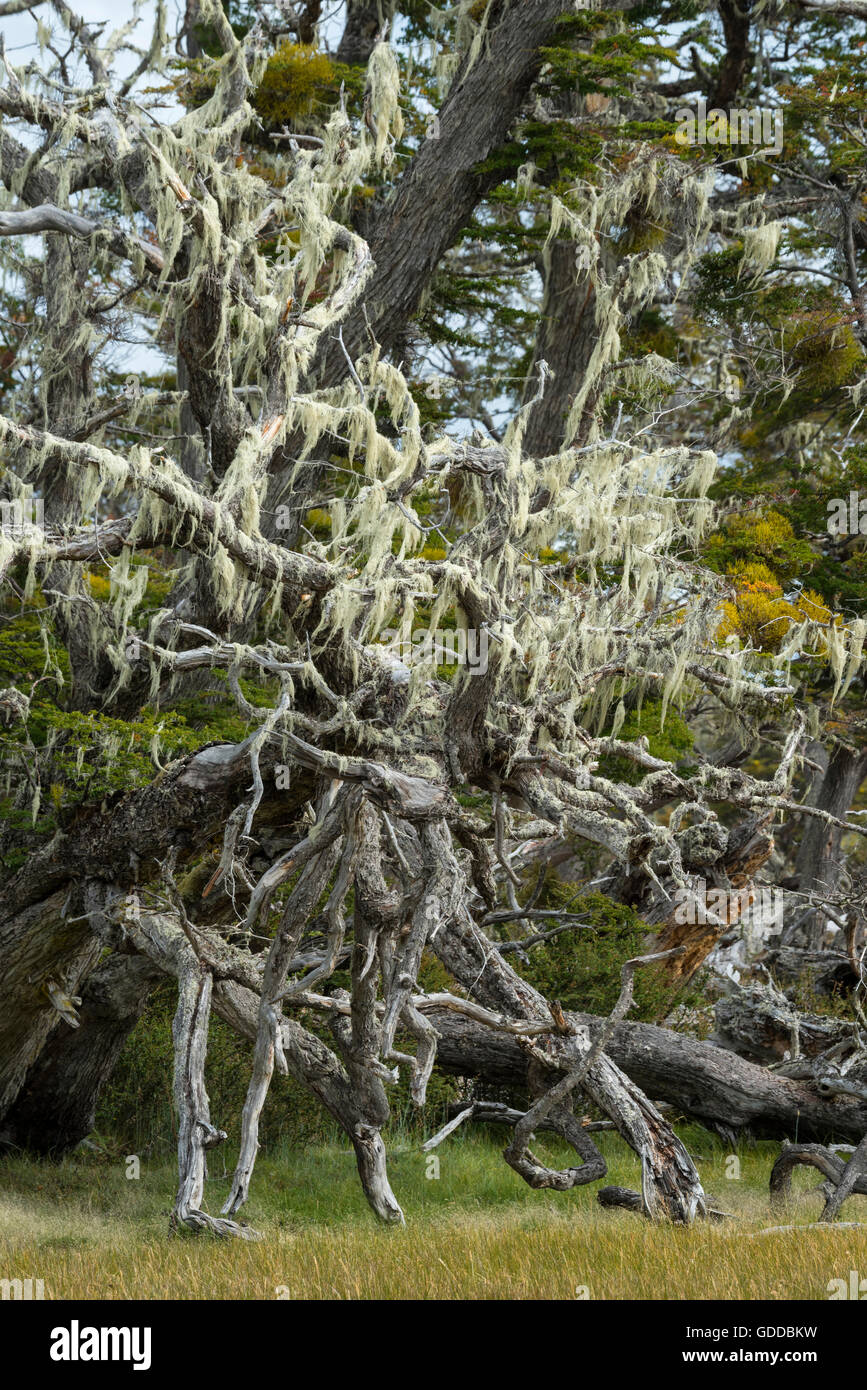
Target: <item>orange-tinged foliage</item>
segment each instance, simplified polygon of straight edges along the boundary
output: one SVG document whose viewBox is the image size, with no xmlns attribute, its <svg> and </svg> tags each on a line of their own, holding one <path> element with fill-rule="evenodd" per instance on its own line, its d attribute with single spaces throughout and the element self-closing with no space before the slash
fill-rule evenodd
<svg viewBox="0 0 867 1390">
<path fill-rule="evenodd" d="M 803 590 L 794 602 L 784 597 L 782 587 L 770 569 L 759 562 L 735 564 L 730 571 L 737 588 L 736 598 L 722 603 L 723 619 L 717 635 L 722 642 L 732 634 L 763 652 L 776 652 L 792 624 L 808 619 L 819 623 L 839 625 L 842 620 L 829 609 L 819 594 L 809 589 Z"/>
<path fill-rule="evenodd" d="M 746 563 L 757 562 L 768 565 L 785 581 L 804 571 L 813 557 L 808 543 L 796 537 L 790 521 L 777 510 L 770 508 L 760 512 L 736 513 L 725 518 L 719 530 L 710 536 L 705 547 L 705 555 L 710 565 L 719 572 L 739 574 Z"/>
</svg>

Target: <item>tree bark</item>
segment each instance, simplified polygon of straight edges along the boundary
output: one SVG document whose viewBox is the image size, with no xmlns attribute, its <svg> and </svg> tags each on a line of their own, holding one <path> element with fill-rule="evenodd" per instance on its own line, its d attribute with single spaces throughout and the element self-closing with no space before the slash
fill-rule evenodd
<svg viewBox="0 0 867 1390">
<path fill-rule="evenodd" d="M 768 1072 L 732 1053 L 649 1024 L 621 1022 L 616 1027 L 606 1049 L 613 1063 L 650 1097 L 673 1106 L 678 1113 L 706 1125 L 778 1139 L 796 1135 L 823 1140 L 833 1136 L 843 1141 L 860 1140 L 867 1127 L 867 1102 L 854 1097 L 822 1097 L 813 1086 Z M 437 1008 L 427 1015 L 439 1032 L 438 1063 L 442 1070 L 455 1075 L 480 1078 L 490 1085 L 528 1090 L 527 1057 L 516 1040 L 449 1011 Z M 576 1012 L 567 1016 L 575 1023 L 587 1025 L 592 1039 L 604 1025 L 604 1020 Z"/>
<path fill-rule="evenodd" d="M 862 1141 L 860 1157 L 856 1148 L 848 1164 L 822 1144 L 785 1144 L 781 1154 L 774 1165 L 770 1178 L 770 1193 L 772 1208 L 782 1207 L 790 1197 L 792 1173 L 795 1167 L 804 1165 L 815 1167 L 824 1177 L 835 1193 L 839 1193 L 845 1179 L 846 1184 L 841 1197 L 832 1210 L 832 1217 L 845 1198 L 852 1193 L 867 1195 L 867 1179 L 862 1170 L 861 1163 L 864 1152 L 864 1141 Z M 829 1207 L 827 1202 L 821 1220 L 828 1220 Z"/>
<path fill-rule="evenodd" d="M 831 1222 L 836 1219 L 844 1202 L 854 1192 L 867 1193 L 867 1133 L 855 1149 L 833 1190 L 828 1196 L 825 1208 L 820 1218 L 822 1222 Z"/>
<path fill-rule="evenodd" d="M 561 1037 L 548 1036 L 543 1047 L 534 1047 L 525 1040 L 523 1074 L 526 1085 L 528 1055 L 534 1064 L 531 1091 L 535 1096 L 556 1085 L 561 1073 L 579 1073 L 581 1090 L 612 1119 L 618 1131 L 642 1161 L 642 1208 L 648 1216 L 664 1216 L 678 1223 L 688 1223 L 707 1210 L 699 1176 L 684 1146 L 638 1085 L 615 1063 L 607 1049 L 594 1058 L 587 1056 L 587 1045 L 576 1046 L 576 1040 L 586 1035 L 586 1027 L 571 1029 L 567 1021 Z M 508 965 L 479 931 L 457 913 L 444 910 L 431 944 L 441 961 L 481 1004 L 512 1019 L 541 1019 L 552 1016 L 546 1000 Z M 457 880 L 457 866 L 447 837 L 442 836 L 436 850 L 440 864 L 453 864 Z M 439 1030 L 439 1021 L 430 1019 Z"/>
<path fill-rule="evenodd" d="M 68 895 L 63 889 L 28 907 L 0 927 L 0 967 L 3 984 L 3 1006 L 0 1012 L 0 1117 L 2 1121 L 55 1028 L 69 1029 L 72 1023 L 63 1021 L 48 991 L 52 985 L 74 997 L 82 981 L 95 966 L 102 948 L 91 934 L 85 922 L 71 920 L 63 914 Z"/>
<path fill-rule="evenodd" d="M 76 1147 L 94 1128 L 96 1109 L 102 1087 L 109 1080 L 124 1046 L 141 1013 L 156 982 L 164 977 L 146 956 L 116 954 L 96 969 L 82 985 L 81 1026 L 77 1031 L 61 1025 L 54 1030 L 3 1123 L 0 1142 L 45 1155 L 60 1156 Z"/>
<path fill-rule="evenodd" d="M 363 306 L 350 314 L 344 327 L 344 338 L 351 355 L 368 350 L 371 332 L 385 352 L 418 308 L 437 265 L 471 215 L 486 182 L 477 167 L 505 140 L 541 65 L 541 49 L 553 41 L 558 18 L 567 8 L 563 0 L 521 0 L 520 4 L 502 5 L 489 25 L 484 45 L 472 65 L 465 64 L 455 79 L 439 115 L 439 138 L 425 141 L 388 200 L 379 209 L 365 230 L 376 269 L 366 288 Z M 327 370 L 318 372 L 320 386 L 346 374 L 346 360 L 339 351 L 330 353 Z"/>
<path fill-rule="evenodd" d="M 210 1216 L 204 1209 L 204 1185 L 207 1174 L 206 1151 L 226 1140 L 227 1134 L 211 1125 L 209 1101 L 205 1086 L 204 1073 L 213 985 L 212 973 L 203 968 L 190 944 L 182 939 L 175 952 L 178 971 L 178 1003 L 172 1030 L 175 1053 L 173 1093 L 178 1119 L 178 1152 L 179 1184 L 172 1215 L 174 1226 L 180 1223 L 195 1231 L 206 1230 L 221 1237 L 236 1236 L 246 1239 L 256 1239 L 258 1234 L 241 1224 Z"/>
<path fill-rule="evenodd" d="M 384 23 L 390 21 L 394 11 L 394 0 L 347 0 L 347 13 L 343 33 L 335 56 L 339 62 L 354 65 L 366 65 L 376 43 L 377 37 Z"/>
<path fill-rule="evenodd" d="M 842 832 L 840 828 L 810 816 L 804 828 L 796 861 L 795 871 L 800 892 L 832 893 L 837 885 Z M 815 802 L 815 806 L 845 821 L 859 788 L 867 775 L 867 752 L 838 745 L 832 753 Z M 789 923 L 783 934 L 782 945 L 817 950 L 822 948 L 827 919 L 819 908 Z"/>
<path fill-rule="evenodd" d="M 534 355 L 525 395 L 528 400 L 535 395 L 538 383 L 538 363 L 545 360 L 552 373 L 542 398 L 530 411 L 523 440 L 523 451 L 533 457 L 544 457 L 555 454 L 563 447 L 566 421 L 574 397 L 588 368 L 598 334 L 596 323 L 596 293 L 589 274 L 578 274 L 575 263 L 576 249 L 574 241 L 554 240 L 547 256 L 544 296 Z M 595 400 L 588 401 L 585 416 L 591 418 Z"/>
<path fill-rule="evenodd" d="M 816 1057 L 833 1046 L 847 1041 L 854 1046 L 852 1023 L 824 1016 L 797 1013 L 782 1000 L 776 1001 L 764 987 L 738 989 L 719 1001 L 715 1007 L 716 1031 L 711 1041 L 717 1046 L 762 1064 L 779 1063 L 794 1052 L 793 1029 L 797 1027 L 798 1049 L 807 1058 Z"/>
</svg>

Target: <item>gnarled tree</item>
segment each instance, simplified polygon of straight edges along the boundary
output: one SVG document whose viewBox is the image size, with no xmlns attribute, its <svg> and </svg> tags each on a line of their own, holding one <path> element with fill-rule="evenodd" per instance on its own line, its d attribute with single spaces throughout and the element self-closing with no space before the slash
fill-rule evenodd
<svg viewBox="0 0 867 1390">
<path fill-rule="evenodd" d="M 383 30 L 369 34 L 369 6 L 351 5 L 343 58 L 367 63 L 364 83 L 335 92 L 320 131 L 272 131 L 265 170 L 251 156 L 255 96 L 286 18 L 268 6 L 240 38 L 217 3 L 206 0 L 184 22 L 221 55 L 199 60 L 186 115 L 158 120 L 134 93 L 138 78 L 161 65 L 164 15 L 130 76 L 113 75 L 128 35 L 92 32 L 59 3 L 53 6 L 91 77 L 77 86 L 68 63 L 4 67 L 0 172 L 6 191 L 0 229 L 21 297 L 44 313 L 29 323 L 0 427 L 4 488 L 10 505 L 43 502 L 42 520 L 4 528 L 0 557 L 13 608 L 36 616 L 42 662 L 3 692 L 7 763 L 6 878 L 0 891 L 0 1122 L 7 1138 L 50 1152 L 70 1141 L 155 977 L 176 977 L 175 1096 L 180 1121 L 177 1220 L 221 1234 L 250 1235 L 236 1220 L 252 1180 L 261 1112 L 275 1069 L 308 1086 L 350 1137 L 369 1204 L 386 1222 L 404 1219 L 388 1178 L 382 1131 L 397 1067 L 410 1070 L 412 1098 L 421 1105 L 441 1041 L 466 1053 L 464 1075 L 517 1048 L 530 1101 L 505 1158 L 532 1185 L 564 1189 L 602 1177 L 606 1164 L 571 1109 L 580 1089 L 642 1159 L 641 1195 L 607 1189 L 607 1198 L 685 1223 L 707 1209 L 695 1166 L 669 1123 L 613 1054 L 635 969 L 608 1026 L 591 1025 L 547 999 L 512 967 L 496 925 L 531 920 L 516 868 L 523 846 L 591 846 L 623 900 L 655 905 L 647 920 L 666 924 L 675 895 L 746 883 L 771 851 L 768 827 L 782 811 L 858 832 L 829 809 L 798 805 L 790 790 L 805 736 L 785 667 L 718 633 L 725 584 L 695 556 L 709 525 L 716 454 L 703 440 L 670 440 L 651 404 L 626 427 L 609 399 L 618 367 L 653 396 L 669 369 L 655 353 L 624 365 L 620 337 L 720 226 L 751 231 L 744 263 L 762 269 L 774 239 L 759 200 L 730 215 L 711 207 L 712 175 L 659 145 L 641 149 L 599 192 L 580 183 L 552 202 L 541 261 L 584 306 L 572 400 L 542 427 L 552 382 L 540 331 L 529 390 L 498 438 L 431 429 L 398 352 L 439 264 L 490 185 L 483 162 L 505 143 L 526 105 L 565 6 L 555 0 L 456 5 L 436 133 L 404 144 L 399 64 Z M 621 735 L 628 710 L 653 699 L 665 713 L 687 699 L 704 700 L 748 731 L 772 724 L 778 747 L 767 776 L 698 753 L 686 768 Z M 221 1217 L 202 1210 L 206 1151 L 226 1137 L 210 1116 L 203 1070 L 212 1009 L 255 1044 L 236 1174 Z M 109 354 L 123 329 L 144 321 L 174 367 L 158 381 L 120 384 Z M 864 626 L 826 628 L 804 620 L 798 643 L 833 665 L 838 695 L 859 668 Z M 704 919 L 702 929 L 663 937 L 665 960 L 691 974 L 730 922 Z M 529 1132 L 544 1122 L 576 1149 L 579 1166 L 553 1171 L 528 1150 Z M 661 241 L 615 254 L 610 230 L 637 220 L 664 225 Z M 203 738 L 183 712 L 215 689 L 233 709 Z M 426 951 L 447 967 L 454 989 L 428 996 L 417 981 Z M 444 630 L 476 658 L 443 665 Z M 60 1086 L 78 1098 L 71 1119 L 47 1102 Z M 302 48 L 316 19 L 309 4 L 296 18 Z M 372 211 L 358 212 L 359 189 L 379 189 Z M 42 256 L 21 251 L 23 235 L 43 238 Z M 454 1043 L 441 1019 L 469 1021 Z"/>
</svg>

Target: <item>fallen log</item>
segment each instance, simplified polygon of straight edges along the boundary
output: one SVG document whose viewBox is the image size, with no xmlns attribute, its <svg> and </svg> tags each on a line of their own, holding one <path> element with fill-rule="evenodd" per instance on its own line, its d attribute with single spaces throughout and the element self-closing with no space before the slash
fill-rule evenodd
<svg viewBox="0 0 867 1390">
<path fill-rule="evenodd" d="M 826 1096 L 807 1083 L 772 1073 L 734 1054 L 688 1036 L 645 1023 L 621 1022 L 615 1029 L 605 1051 L 612 1061 L 653 1100 L 667 1102 L 685 1117 L 735 1133 L 748 1131 L 756 1137 L 785 1138 L 860 1140 L 867 1129 L 867 1103 L 862 1098 L 845 1095 Z M 515 1038 L 488 1028 L 452 1011 L 436 1008 L 427 1015 L 439 1033 L 437 1065 L 450 1074 L 483 1079 L 487 1084 L 524 1090 L 527 1085 L 527 1058 Z M 605 1021 L 588 1014 L 575 1013 L 568 1016 L 577 1026 L 587 1027 L 593 1040 Z"/>
<path fill-rule="evenodd" d="M 857 1027 L 853 1022 L 831 1017 L 797 1012 L 779 992 L 771 993 L 764 985 L 737 990 L 718 1001 L 715 1007 L 716 1030 L 711 1040 L 715 1045 L 761 1063 L 782 1062 L 787 1056 L 794 1057 L 796 1049 L 807 1059 L 818 1057 L 833 1047 L 843 1047 L 846 1043 L 850 1052 L 857 1044 Z"/>
<path fill-rule="evenodd" d="M 808 950 L 786 945 L 769 951 L 765 962 L 776 979 L 784 986 L 806 984 L 816 993 L 830 997 L 837 993 L 848 994 L 858 983 L 858 976 L 848 955 L 842 951 L 832 949 Z"/>
</svg>

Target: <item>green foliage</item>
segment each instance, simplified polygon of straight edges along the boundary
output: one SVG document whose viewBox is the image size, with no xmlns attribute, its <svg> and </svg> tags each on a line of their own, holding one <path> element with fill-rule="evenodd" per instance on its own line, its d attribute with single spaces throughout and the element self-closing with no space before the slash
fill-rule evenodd
<svg viewBox="0 0 867 1390">
<path fill-rule="evenodd" d="M 348 105 L 360 104 L 363 92 L 363 72 L 334 60 L 313 45 L 297 43 L 286 40 L 269 56 L 262 78 L 250 97 L 251 104 L 261 125 L 261 132 L 251 129 L 247 134 L 253 143 L 270 143 L 270 136 L 286 127 L 298 131 L 321 129 L 336 102 L 342 85 Z M 210 57 L 174 63 L 179 75 L 173 83 L 178 97 L 190 109 L 200 106 L 213 95 L 216 84 L 214 64 Z"/>
<path fill-rule="evenodd" d="M 177 996 L 175 982 L 167 980 L 156 988 L 125 1045 L 110 1082 L 100 1098 L 95 1130 L 125 1152 L 134 1152 L 149 1158 L 170 1155 L 177 1140 L 172 1098 L 173 1053 L 171 1027 Z M 213 1013 L 209 1025 L 206 1083 L 213 1117 L 231 1136 L 238 1136 L 250 1074 L 252 1046 Z M 266 1151 L 284 1145 L 297 1148 L 334 1139 L 337 1128 L 317 1099 L 291 1077 L 274 1077 L 260 1122 L 260 1141 Z M 387 1134 L 393 1140 L 399 1135 L 425 1136 L 444 1121 L 448 1104 L 458 1095 L 459 1083 L 453 1078 L 435 1074 L 429 1083 L 427 1104 L 421 1110 L 410 1101 L 408 1068 L 402 1068 L 399 1083 L 389 1090 L 391 1118 Z M 419 986 L 427 992 L 453 988 L 455 983 L 436 959 L 426 953 L 419 975 Z M 306 1017 L 303 1024 L 333 1046 L 333 1038 L 320 1016 Z M 397 1047 L 412 1055 L 416 1041 L 400 1034 Z M 333 988 L 350 983 L 344 972 L 334 974 Z"/>
<path fill-rule="evenodd" d="M 549 66 L 547 80 L 552 87 L 570 91 L 599 92 L 609 96 L 621 95 L 631 97 L 635 89 L 636 76 L 650 72 L 653 60 L 671 62 L 673 51 L 657 43 L 654 28 L 633 21 L 628 25 L 612 14 L 593 10 L 570 16 L 568 23 L 561 23 L 561 31 L 572 30 L 575 45 L 551 47 L 542 50 L 543 58 Z M 586 41 L 593 33 L 598 35 L 592 45 Z"/>
<path fill-rule="evenodd" d="M 742 277 L 743 261 L 743 243 L 738 243 L 718 252 L 708 252 L 697 260 L 694 270 L 696 284 L 693 296 L 693 305 L 698 312 L 733 323 L 743 310 L 745 300 L 750 302 L 750 308 L 756 296 L 756 292 L 748 277 Z"/>
<path fill-rule="evenodd" d="M 28 604 L 9 596 L 0 615 L 0 688 L 14 686 L 31 699 L 26 728 L 16 721 L 0 726 L 0 759 L 9 772 L 10 784 L 0 790 L 0 864 L 8 874 L 25 862 L 28 850 L 74 816 L 75 808 L 115 793 L 148 785 L 163 765 L 213 742 L 239 742 L 249 729 L 226 686 L 225 673 L 213 673 L 210 688 L 176 702 L 175 707 L 157 709 L 147 704 L 126 719 L 94 710 L 69 709 L 64 706 L 70 677 L 70 660 L 52 625 L 44 623 L 45 602 L 38 590 Z M 162 605 L 171 581 L 159 566 L 150 565 L 149 583 L 136 614 L 139 622 Z M 253 705 L 260 705 L 273 695 L 274 682 L 241 679 L 240 688 Z M 109 594 L 108 568 L 102 566 L 86 575 L 93 600 L 104 604 Z M 16 796 L 11 793 L 11 770 L 28 767 L 28 780 Z"/>
<path fill-rule="evenodd" d="M 720 573 L 729 573 L 739 564 L 761 560 L 783 582 L 810 570 L 814 556 L 810 543 L 796 536 L 791 522 L 775 508 L 763 508 L 759 510 L 732 514 L 725 518 L 721 527 L 709 536 L 703 551 L 704 558 L 709 567 Z"/>
<path fill-rule="evenodd" d="M 30 733 L 38 747 L 55 735 L 51 742 L 52 765 L 75 801 L 81 795 L 93 800 L 113 791 L 145 785 L 154 779 L 156 753 L 171 759 L 200 746 L 201 738 L 176 711 L 155 712 L 144 708 L 135 720 L 122 720 L 91 711 L 86 712 L 58 710 L 46 701 L 36 701 L 31 710 Z"/>
<path fill-rule="evenodd" d="M 643 944 L 648 934 L 654 931 L 635 910 L 596 891 L 583 890 L 548 873 L 540 901 L 553 910 L 566 910 L 584 915 L 586 925 L 563 931 L 550 941 L 529 948 L 527 965 L 511 955 L 512 962 L 525 979 L 550 999 L 558 999 L 565 1009 L 607 1015 L 616 1003 L 621 987 L 620 970 L 626 961 L 643 953 Z M 653 1021 L 666 1011 L 671 1000 L 671 985 L 664 977 L 646 969 L 635 974 L 635 1002 L 629 1016 L 633 1020 Z M 694 984 L 680 1002 L 690 1004 L 701 999 L 700 984 Z M 535 930 L 544 931 L 558 927 L 554 916 L 549 922 L 534 923 Z"/>
<path fill-rule="evenodd" d="M 643 737 L 647 738 L 649 751 L 653 756 L 676 763 L 690 754 L 693 748 L 693 736 L 689 726 L 677 710 L 669 706 L 662 723 L 662 701 L 645 699 L 639 707 L 628 708 L 617 738 L 631 742 Z M 599 760 L 599 774 L 615 781 L 636 785 L 644 774 L 643 770 L 628 758 L 605 756 Z"/>
<path fill-rule="evenodd" d="M 56 640 L 51 625 L 44 624 L 40 617 L 43 600 L 37 595 L 28 607 L 21 607 L 7 595 L 0 617 L 0 687 L 15 686 L 29 695 L 32 684 L 55 665 L 59 670 L 64 683 L 69 678 L 69 663 L 67 653 Z"/>
<path fill-rule="evenodd" d="M 171 1027 L 177 996 L 175 983 L 167 981 L 156 989 L 125 1045 L 110 1083 L 101 1097 L 95 1128 L 144 1157 L 169 1156 L 177 1142 L 172 1096 L 173 1053 Z M 252 1046 L 215 1015 L 211 1017 L 205 1081 L 213 1114 L 227 1131 L 237 1136 L 250 1074 Z M 280 1078 L 270 1091 L 261 1119 L 260 1136 L 263 1144 L 320 1142 L 331 1136 L 332 1127 L 327 1115 L 311 1093 L 290 1078 Z"/>
<path fill-rule="evenodd" d="M 263 76 L 253 96 L 254 109 L 267 128 L 279 129 L 286 124 L 311 115 L 316 105 L 335 95 L 341 79 L 337 75 L 335 65 L 328 57 L 311 46 L 286 41 L 270 56 Z"/>
</svg>

